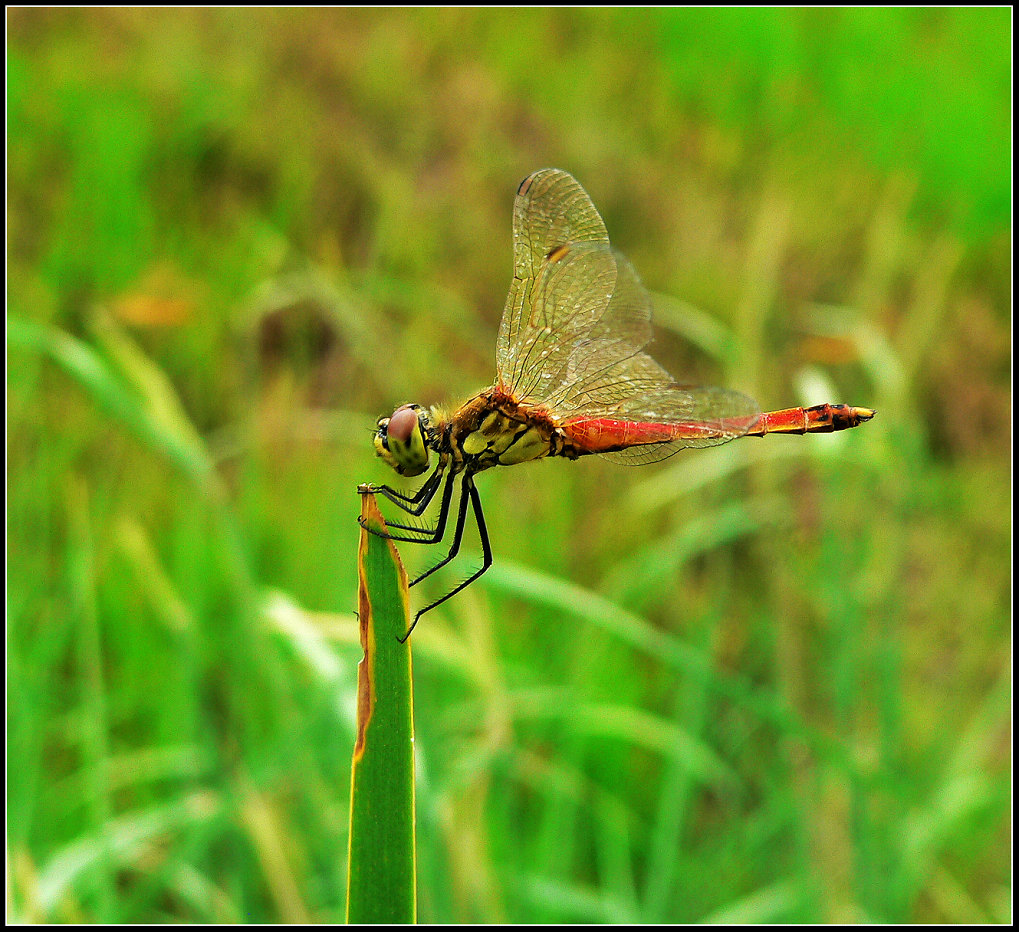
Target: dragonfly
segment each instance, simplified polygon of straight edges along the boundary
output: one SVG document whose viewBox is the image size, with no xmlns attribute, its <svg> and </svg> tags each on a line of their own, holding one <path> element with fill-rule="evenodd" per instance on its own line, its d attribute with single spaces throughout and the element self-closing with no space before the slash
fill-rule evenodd
<svg viewBox="0 0 1019 932">
<path fill-rule="evenodd" d="M 628 464 L 655 463 L 685 448 L 710 447 L 743 437 L 783 434 L 823 433 L 853 428 L 875 416 L 872 409 L 841 404 L 824 404 L 765 412 L 748 396 L 725 388 L 681 385 L 645 351 L 652 338 L 651 299 L 630 262 L 611 247 L 605 224 L 586 192 L 569 173 L 556 169 L 542 169 L 525 178 L 517 190 L 513 218 L 513 277 L 498 335 L 495 383 L 454 409 L 405 404 L 377 422 L 373 438 L 375 453 L 402 477 L 415 477 L 427 472 L 431 453 L 436 457 L 435 469 L 416 492 L 408 495 L 388 485 L 362 484 L 359 492 L 380 494 L 408 515 L 419 519 L 442 488 L 436 525 L 390 523 L 386 531 L 363 524 L 370 532 L 404 543 L 438 544 L 445 538 L 457 476 L 461 484 L 451 545 L 443 559 L 408 583 L 413 587 L 451 562 L 459 552 L 470 507 L 480 536 L 483 564 L 472 575 L 418 612 L 402 640 L 406 640 L 421 617 L 477 580 L 493 564 L 492 552 L 475 477 L 484 470 L 552 457 L 574 460 L 589 454 Z"/>
</svg>

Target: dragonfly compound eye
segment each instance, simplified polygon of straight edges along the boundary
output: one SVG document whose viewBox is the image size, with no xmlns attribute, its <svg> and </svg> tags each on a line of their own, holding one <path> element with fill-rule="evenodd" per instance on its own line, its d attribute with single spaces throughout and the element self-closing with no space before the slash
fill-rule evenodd
<svg viewBox="0 0 1019 932">
<path fill-rule="evenodd" d="M 428 467 L 429 453 L 425 440 L 424 429 L 418 414 L 419 408 L 415 405 L 404 405 L 396 410 L 390 418 L 381 420 L 375 440 L 376 453 L 382 458 L 399 474 L 410 477 L 420 475 Z"/>
</svg>

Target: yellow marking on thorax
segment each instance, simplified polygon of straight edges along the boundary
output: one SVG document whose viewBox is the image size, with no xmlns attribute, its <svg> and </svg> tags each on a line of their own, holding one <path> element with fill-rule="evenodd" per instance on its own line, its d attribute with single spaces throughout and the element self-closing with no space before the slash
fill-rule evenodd
<svg viewBox="0 0 1019 932">
<path fill-rule="evenodd" d="M 467 455 L 481 457 L 483 462 L 492 465 L 512 465 L 540 458 L 550 452 L 549 439 L 537 428 L 519 420 L 513 419 L 498 411 L 489 411 L 474 430 L 463 439 L 462 448 Z"/>
</svg>

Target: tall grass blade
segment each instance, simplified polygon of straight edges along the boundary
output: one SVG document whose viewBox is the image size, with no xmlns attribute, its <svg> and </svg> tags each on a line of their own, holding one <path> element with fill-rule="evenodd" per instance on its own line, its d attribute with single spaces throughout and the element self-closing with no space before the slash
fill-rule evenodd
<svg viewBox="0 0 1019 932">
<path fill-rule="evenodd" d="M 412 681 L 410 641 L 401 642 L 410 624 L 407 577 L 393 542 L 362 529 L 358 555 L 360 632 L 365 655 L 358 668 L 357 734 L 352 765 L 347 923 L 413 923 L 416 918 L 416 875 Z M 382 530 L 385 526 L 373 495 L 362 495 L 362 520 Z"/>
</svg>

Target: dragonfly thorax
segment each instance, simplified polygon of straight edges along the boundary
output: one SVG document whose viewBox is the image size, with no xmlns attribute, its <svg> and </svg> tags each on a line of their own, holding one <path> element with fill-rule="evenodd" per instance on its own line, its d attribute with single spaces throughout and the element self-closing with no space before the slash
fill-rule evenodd
<svg viewBox="0 0 1019 932">
<path fill-rule="evenodd" d="M 391 416 L 379 419 L 374 437 L 375 453 L 402 476 L 412 477 L 420 475 L 428 468 L 431 427 L 428 412 L 417 404 L 406 404 L 396 409 Z"/>
</svg>

